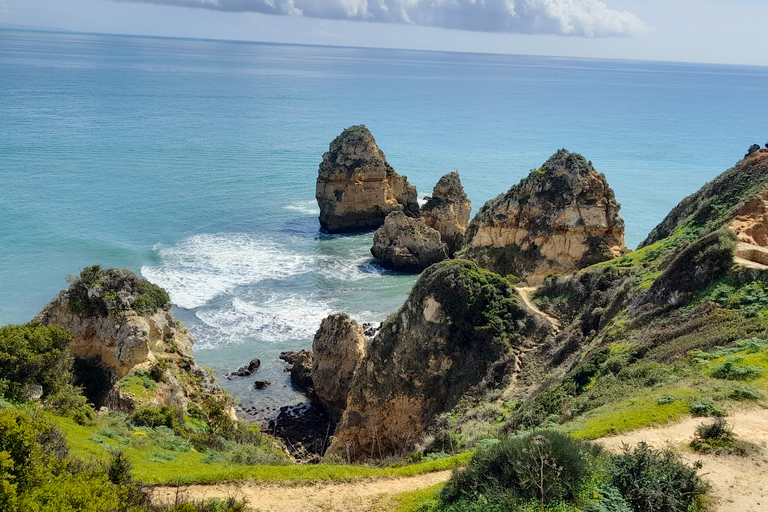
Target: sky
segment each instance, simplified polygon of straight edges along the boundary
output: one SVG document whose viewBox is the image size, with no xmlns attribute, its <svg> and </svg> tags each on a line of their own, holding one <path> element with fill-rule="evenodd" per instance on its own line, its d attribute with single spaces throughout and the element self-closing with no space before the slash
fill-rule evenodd
<svg viewBox="0 0 768 512">
<path fill-rule="evenodd" d="M 287 43 L 473 52 L 740 64 L 768 66 L 768 1 L 762 0 L 0 0 L 0 27 L 48 29 L 87 32 Z"/>
</svg>

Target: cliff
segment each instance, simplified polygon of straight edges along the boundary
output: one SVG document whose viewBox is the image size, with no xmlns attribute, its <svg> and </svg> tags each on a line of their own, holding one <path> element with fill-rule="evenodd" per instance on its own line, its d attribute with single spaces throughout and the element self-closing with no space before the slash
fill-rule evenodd
<svg viewBox="0 0 768 512">
<path fill-rule="evenodd" d="M 320 209 L 319 218 L 322 230 L 331 233 L 366 231 L 378 228 L 390 212 L 401 211 L 412 217 L 418 216 L 419 211 L 416 188 L 408 183 L 407 178 L 398 174 L 387 162 L 384 154 L 377 145 L 373 136 L 365 126 L 359 125 L 347 128 L 331 142 L 329 149 L 323 156 L 319 169 L 316 188 L 316 196 Z"/>
<path fill-rule="evenodd" d="M 36 316 L 35 320 L 45 325 L 58 325 L 70 330 L 72 338 L 67 348 L 81 362 L 75 367 L 92 374 L 98 369 L 104 373 L 104 385 L 88 398 L 96 405 L 129 412 L 146 405 L 168 404 L 185 410 L 191 402 L 202 402 L 207 396 L 223 403 L 230 409 L 228 396 L 218 387 L 212 374 L 197 365 L 191 353 L 194 336 L 173 315 L 169 298 L 165 291 L 127 270 L 102 269 L 97 265 L 84 269 L 79 276 L 69 278 L 71 286 L 64 290 Z"/>
<path fill-rule="evenodd" d="M 554 154 L 542 166 L 509 190 L 483 206 L 468 227 L 463 257 L 476 262 L 481 266 L 502 274 L 513 274 L 524 279 L 530 284 L 540 284 L 549 273 L 567 274 L 584 267 L 619 256 L 627 252 L 624 242 L 624 221 L 619 215 L 620 206 L 604 176 L 598 173 L 582 156 L 563 149 Z"/>
<path fill-rule="evenodd" d="M 449 256 L 451 257 L 463 247 L 466 231 L 468 227 L 471 210 L 471 202 L 464 191 L 458 172 L 454 171 L 443 176 L 434 187 L 432 196 L 422 208 L 420 214 L 428 226 L 439 232 L 442 240 L 447 246 Z"/>
<path fill-rule="evenodd" d="M 371 341 L 353 379 L 344 412 L 328 451 L 345 459 L 358 460 L 408 453 L 421 438 L 426 428 L 437 415 L 451 409 L 465 395 L 504 385 L 526 347 L 546 337 L 550 332 L 550 326 L 528 310 L 506 280 L 467 261 L 448 260 L 432 266 L 423 272 L 402 308 L 384 322 L 380 331 Z"/>
</svg>

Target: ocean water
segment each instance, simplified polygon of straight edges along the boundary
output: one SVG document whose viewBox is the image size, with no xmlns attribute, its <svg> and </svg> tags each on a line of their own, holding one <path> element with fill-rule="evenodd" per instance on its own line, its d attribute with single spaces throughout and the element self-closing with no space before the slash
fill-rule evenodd
<svg viewBox="0 0 768 512">
<path fill-rule="evenodd" d="M 66 285 L 64 277 L 92 264 L 132 269 L 169 290 L 177 314 L 197 337 L 196 358 L 223 376 L 256 356 L 262 360 L 261 377 L 273 382 L 265 391 L 252 391 L 252 378 L 222 383 L 246 403 L 255 402 L 268 413 L 278 405 L 300 400 L 277 357 L 280 351 L 308 348 L 320 320 L 330 312 L 345 311 L 361 322 L 380 321 L 401 305 L 416 277 L 383 271 L 369 256 L 372 235 L 330 236 L 320 233 L 314 191 L 318 165 L 331 140 L 351 124 L 367 124 L 390 163 L 426 196 L 443 173 L 458 170 L 476 211 L 484 202 L 509 188 L 561 147 L 584 154 L 607 178 L 622 205 L 628 246 L 635 247 L 678 201 L 739 160 L 751 144 L 768 141 L 764 106 L 768 97 L 768 68 L 756 67 L 341 48 L 0 30 L 0 325 L 27 322 Z"/>
</svg>

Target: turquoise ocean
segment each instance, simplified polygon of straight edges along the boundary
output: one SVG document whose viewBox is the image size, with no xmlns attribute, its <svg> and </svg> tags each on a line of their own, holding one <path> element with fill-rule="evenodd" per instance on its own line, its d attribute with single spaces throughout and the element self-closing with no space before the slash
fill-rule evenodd
<svg viewBox="0 0 768 512">
<path fill-rule="evenodd" d="M 329 236 L 320 233 L 314 192 L 318 166 L 331 140 L 349 125 L 366 124 L 391 164 L 426 196 L 443 173 L 458 170 L 475 212 L 484 202 L 509 188 L 561 147 L 585 155 L 607 178 L 622 206 L 628 246 L 635 247 L 677 202 L 738 161 L 750 145 L 768 140 L 768 68 L 757 67 L 328 47 L 0 30 L 0 325 L 27 322 L 66 285 L 65 277 L 93 264 L 131 269 L 169 290 L 177 315 L 197 337 L 196 358 L 222 376 L 257 356 L 263 361 L 259 376 L 273 383 L 265 392 L 252 390 L 252 380 L 223 380 L 223 385 L 246 403 L 254 401 L 270 412 L 276 406 L 303 400 L 289 382 L 278 352 L 308 348 L 323 316 L 343 310 L 361 322 L 379 322 L 402 304 L 416 277 L 383 271 L 369 256 L 372 234 Z"/>
</svg>

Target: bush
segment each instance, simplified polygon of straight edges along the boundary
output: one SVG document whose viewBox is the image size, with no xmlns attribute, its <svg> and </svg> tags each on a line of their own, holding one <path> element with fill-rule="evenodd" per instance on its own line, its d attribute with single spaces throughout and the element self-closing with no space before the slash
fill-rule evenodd
<svg viewBox="0 0 768 512">
<path fill-rule="evenodd" d="M 35 322 L 22 325 L 8 325 L 0 328 L 0 394 L 12 400 L 22 401 L 26 399 L 26 391 L 30 385 L 40 385 L 43 389 L 43 396 L 54 394 L 71 382 L 73 377 L 72 372 L 73 360 L 66 347 L 71 338 L 69 331 L 55 325 L 45 326 Z"/>
<path fill-rule="evenodd" d="M 555 431 L 539 431 L 520 437 L 509 437 L 494 445 L 490 449 L 478 451 L 473 457 L 468 467 L 455 473 L 442 490 L 440 498 L 441 504 L 446 506 L 464 500 L 475 500 L 479 495 L 496 502 L 516 499 L 538 499 L 543 502 L 574 501 L 589 470 L 588 453 L 596 453 L 597 449 L 586 443 L 573 440 L 567 436 Z"/>
<path fill-rule="evenodd" d="M 694 440 L 689 444 L 694 451 L 706 453 L 722 448 L 731 448 L 735 440 L 735 434 L 730 430 L 728 422 L 722 418 L 716 418 L 710 423 L 703 423 L 697 427 L 694 436 Z"/>
<path fill-rule="evenodd" d="M 711 377 L 728 380 L 737 380 L 739 381 L 757 379 L 764 371 L 762 368 L 750 365 L 740 365 L 744 358 L 739 356 L 731 357 L 713 367 L 711 373 Z"/>
<path fill-rule="evenodd" d="M 758 391 L 758 390 L 746 385 L 738 385 L 728 394 L 728 398 L 738 401 L 747 400 L 756 400 L 764 398 L 765 396 L 762 392 Z"/>
<path fill-rule="evenodd" d="M 703 510 L 703 499 L 707 491 L 708 487 L 697 474 L 698 465 L 692 468 L 684 464 L 678 454 L 670 449 L 655 451 L 642 441 L 633 449 L 625 445 L 623 453 L 612 457 L 611 484 L 617 488 L 623 497 L 633 508 L 635 512 L 688 512 Z"/>
<path fill-rule="evenodd" d="M 719 417 L 726 416 L 727 412 L 722 407 L 718 405 L 710 398 L 702 398 L 697 400 L 691 400 L 689 403 L 689 408 L 692 415 L 697 416 L 715 416 Z"/>
<path fill-rule="evenodd" d="M 71 311 L 92 316 L 106 316 L 110 314 L 131 309 L 135 310 L 139 315 L 150 315 L 169 304 L 170 298 L 165 290 L 138 276 L 132 271 L 124 269 L 102 269 L 99 264 L 84 268 L 78 277 L 67 276 L 71 285 L 65 292 Z"/>
<path fill-rule="evenodd" d="M 170 429 L 177 430 L 184 427 L 184 420 L 182 411 L 180 409 L 166 405 L 147 407 L 134 412 L 130 417 L 130 421 L 137 426 L 144 426 L 153 428 L 164 426 Z"/>
</svg>

